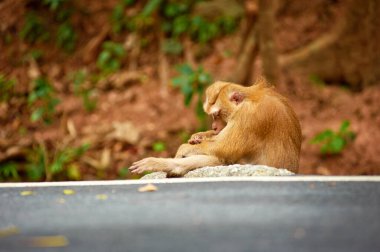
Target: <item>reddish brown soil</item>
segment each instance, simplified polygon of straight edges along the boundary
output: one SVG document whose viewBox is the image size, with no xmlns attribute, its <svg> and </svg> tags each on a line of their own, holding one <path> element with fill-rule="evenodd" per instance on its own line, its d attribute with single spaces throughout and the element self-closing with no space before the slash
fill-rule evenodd
<svg viewBox="0 0 380 252">
<path fill-rule="evenodd" d="M 21 106 L 20 101 L 29 87 L 28 71 L 32 68 L 19 59 L 30 49 L 28 45 L 16 39 L 11 46 L 0 41 L 0 72 L 18 80 L 18 90 L 20 98 L 13 98 L 9 104 L 0 104 L 0 142 L 10 142 L 16 145 L 24 138 L 46 142 L 48 146 L 56 146 L 68 139 L 67 123 L 71 120 L 78 134 L 71 143 L 78 144 L 115 122 L 131 122 L 141 133 L 140 141 L 135 144 L 120 143 L 114 140 L 100 141 L 92 147 L 87 155 L 92 158 L 99 159 L 106 148 L 111 151 L 111 164 L 108 170 L 100 172 L 84 163 L 81 165 L 82 179 L 117 178 L 118 170 L 145 156 L 172 156 L 186 134 L 194 132 L 197 127 L 197 120 L 192 109 L 184 107 L 182 94 L 172 88 L 162 87 L 159 83 L 156 70 L 156 55 L 144 52 L 141 56 L 138 74 L 144 76 L 141 82 L 135 82 L 122 88 L 104 88 L 98 91 L 98 108 L 90 114 L 84 110 L 80 98 L 71 94 L 67 74 L 74 70 L 85 67 L 91 70 L 95 69 L 95 61 L 99 48 L 91 49 L 89 44 L 100 35 L 100 31 L 109 29 L 109 14 L 115 2 L 91 1 L 81 1 L 81 5 L 88 7 L 88 20 L 76 16 L 74 20 L 76 27 L 82 31 L 78 44 L 78 49 L 70 56 L 58 50 L 53 46 L 44 44 L 32 47 L 48 51 L 45 58 L 38 65 L 39 70 L 49 76 L 58 92 L 62 103 L 58 106 L 57 119 L 53 124 L 48 126 L 38 123 L 30 123 L 29 118 L 30 113 L 25 105 Z M 312 83 L 307 76 L 289 72 L 283 73 L 282 82 L 277 84 L 277 88 L 283 95 L 287 96 L 300 119 L 303 133 L 303 142 L 300 166 L 300 174 L 380 174 L 380 84 L 367 88 L 361 92 L 352 92 L 338 85 L 334 86 L 319 86 Z M 339 5 L 323 5 L 320 0 L 303 6 L 294 5 L 291 11 L 285 11 L 279 15 L 277 42 L 280 53 L 285 53 L 306 44 L 328 30 L 330 25 L 339 9 Z M 332 156 L 322 156 L 319 151 L 319 147 L 309 143 L 311 138 L 319 132 L 328 128 L 337 130 L 344 119 L 350 120 L 356 139 L 345 148 L 341 154 Z M 225 57 L 225 51 L 234 52 L 237 38 L 233 36 L 216 42 L 212 53 L 200 62 L 207 71 L 211 72 L 215 80 L 227 78 L 236 64 L 234 57 Z M 164 152 L 153 152 L 151 145 L 157 141 L 163 141 L 168 145 Z M 12 19 L 16 24 L 8 24 L 15 29 L 10 32 L 15 35 L 18 27 L 23 24 Z M 260 74 L 260 61 L 252 69 Z"/>
</svg>

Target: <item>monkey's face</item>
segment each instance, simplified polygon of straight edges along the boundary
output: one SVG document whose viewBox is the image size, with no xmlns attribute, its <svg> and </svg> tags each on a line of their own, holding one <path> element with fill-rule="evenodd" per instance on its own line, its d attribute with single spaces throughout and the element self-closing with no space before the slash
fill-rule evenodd
<svg viewBox="0 0 380 252">
<path fill-rule="evenodd" d="M 222 82 L 218 81 L 211 85 L 206 91 L 206 99 L 203 106 L 205 112 L 213 117 L 215 122 L 216 119 L 224 121 L 225 123 L 228 122 L 231 116 L 236 109 L 237 106 L 244 100 L 244 96 L 242 92 L 237 90 L 243 88 L 237 85 L 226 82 Z"/>
<path fill-rule="evenodd" d="M 216 132 L 214 133 L 218 134 L 225 128 L 226 124 L 226 122 L 219 117 L 213 116 L 212 129 Z"/>
</svg>

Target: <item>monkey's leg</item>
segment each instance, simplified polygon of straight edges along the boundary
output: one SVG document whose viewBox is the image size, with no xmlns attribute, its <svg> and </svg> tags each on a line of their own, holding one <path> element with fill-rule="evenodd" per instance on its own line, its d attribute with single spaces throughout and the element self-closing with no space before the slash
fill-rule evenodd
<svg viewBox="0 0 380 252">
<path fill-rule="evenodd" d="M 160 171 L 165 172 L 172 176 L 182 176 L 188 172 L 197 168 L 207 166 L 211 166 L 222 165 L 221 161 L 217 158 L 213 156 L 201 155 L 196 155 L 183 158 L 156 158 L 152 157 L 143 159 L 132 164 L 133 165 L 129 168 L 132 173 L 137 173 L 139 174 L 148 171 Z"/>
</svg>

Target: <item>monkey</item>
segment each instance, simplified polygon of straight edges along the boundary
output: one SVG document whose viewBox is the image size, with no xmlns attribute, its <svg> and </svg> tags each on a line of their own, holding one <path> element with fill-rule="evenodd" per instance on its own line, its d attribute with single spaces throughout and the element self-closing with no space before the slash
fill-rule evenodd
<svg viewBox="0 0 380 252">
<path fill-rule="evenodd" d="M 296 173 L 298 169 L 299 157 L 302 137 L 300 124 L 295 113 L 288 103 L 287 99 L 275 91 L 273 86 L 269 85 L 264 79 L 259 79 L 254 85 L 246 87 L 234 83 L 219 81 L 214 83 L 206 89 L 206 97 L 203 107 L 205 112 L 218 121 L 211 132 L 200 132 L 192 136 L 188 143 L 180 146 L 174 158 L 146 158 L 132 164 L 130 170 L 134 173 L 141 173 L 145 171 L 164 171 L 170 176 L 182 176 L 191 170 L 206 166 L 237 164 L 247 164 L 266 165 L 279 168 L 285 168 Z"/>
</svg>

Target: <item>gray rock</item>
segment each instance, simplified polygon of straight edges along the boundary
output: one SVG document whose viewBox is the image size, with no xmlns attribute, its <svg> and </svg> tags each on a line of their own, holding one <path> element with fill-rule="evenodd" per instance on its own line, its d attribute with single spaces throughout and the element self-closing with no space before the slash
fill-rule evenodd
<svg viewBox="0 0 380 252">
<path fill-rule="evenodd" d="M 245 164 L 247 165 L 233 164 L 235 165 L 221 166 L 210 166 L 197 169 L 191 171 L 184 175 L 185 178 L 190 178 L 213 177 L 230 177 L 235 176 L 239 177 L 260 176 L 285 176 L 294 175 L 294 173 L 289 171 L 285 169 L 280 169 L 263 165 L 253 165 Z M 140 179 L 162 179 L 167 177 L 166 172 L 156 172 L 144 176 Z"/>
</svg>

